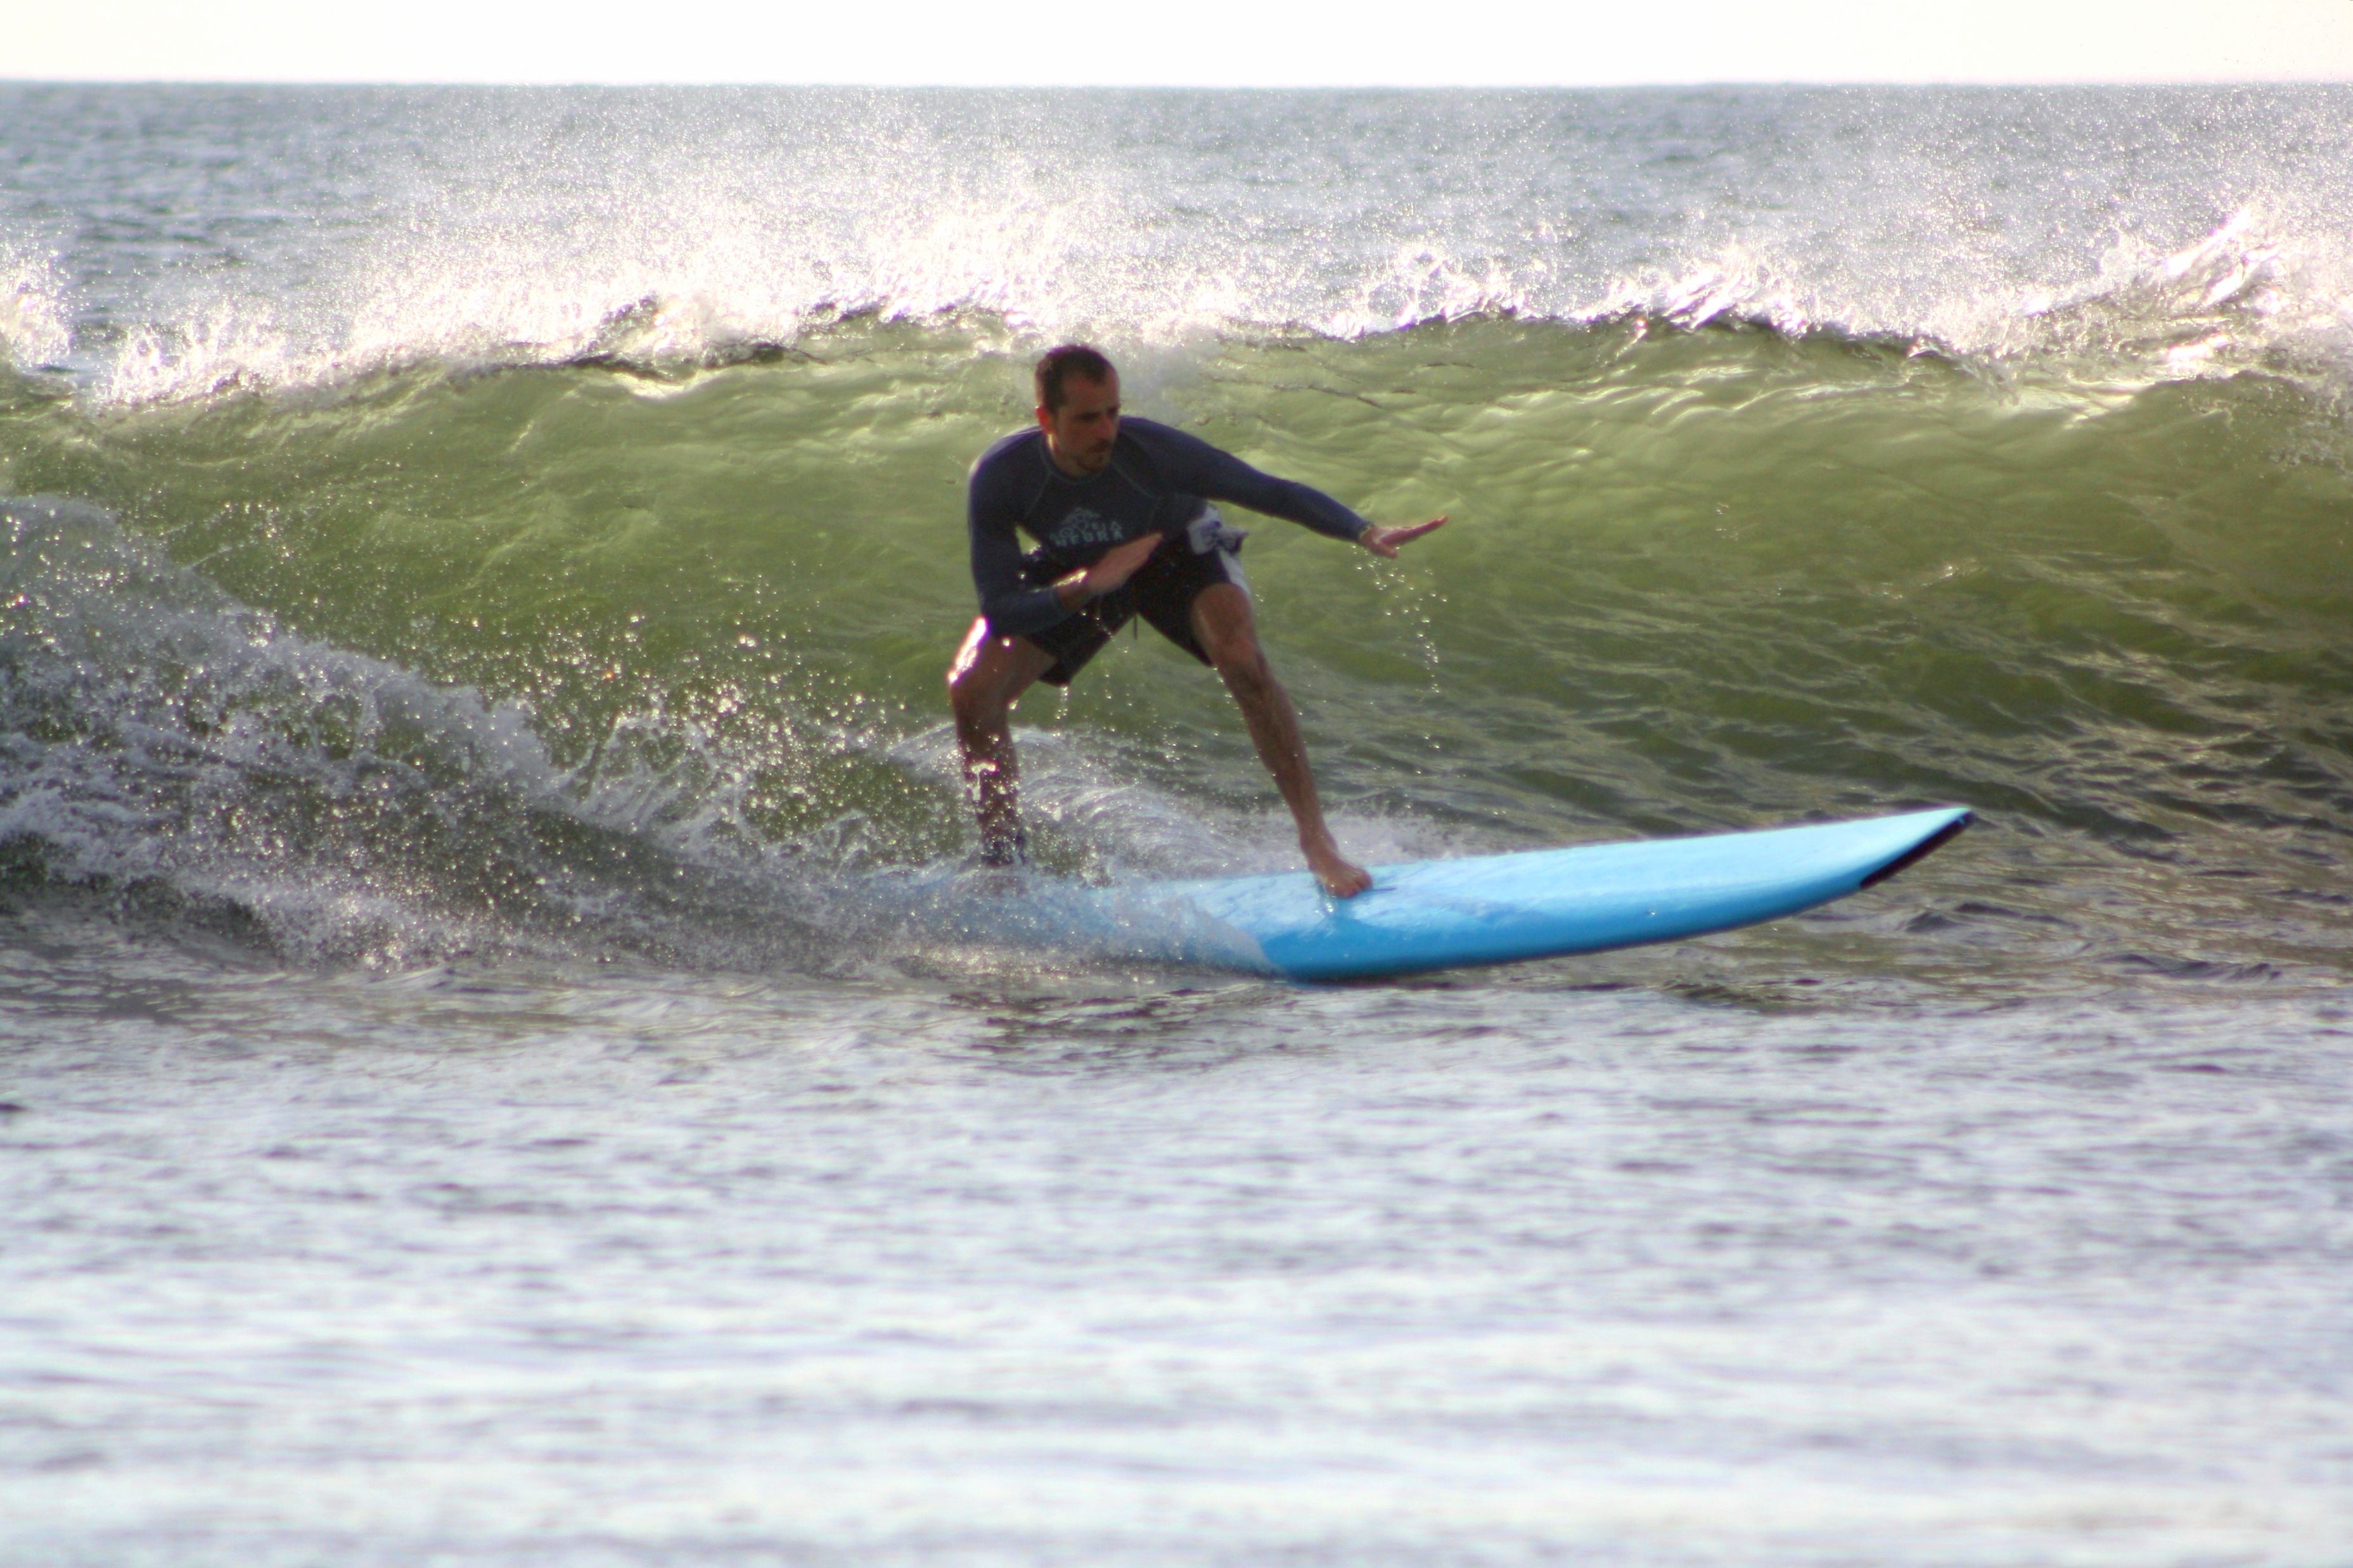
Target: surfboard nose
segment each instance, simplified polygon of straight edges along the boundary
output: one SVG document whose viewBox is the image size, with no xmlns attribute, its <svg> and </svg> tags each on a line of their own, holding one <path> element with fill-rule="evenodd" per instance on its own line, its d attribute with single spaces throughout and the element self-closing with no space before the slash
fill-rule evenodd
<svg viewBox="0 0 2353 1568">
<path fill-rule="evenodd" d="M 1928 856 L 1967 829 L 1976 819 L 1974 812 L 1968 808 L 1949 808 L 1949 818 L 1922 839 L 1863 877 L 1858 886 L 1868 889 L 1890 879 Z"/>
</svg>

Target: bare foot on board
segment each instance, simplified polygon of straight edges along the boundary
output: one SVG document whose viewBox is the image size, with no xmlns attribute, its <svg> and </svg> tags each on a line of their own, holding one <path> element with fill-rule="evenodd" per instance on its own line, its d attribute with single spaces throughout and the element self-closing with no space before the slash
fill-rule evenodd
<svg viewBox="0 0 2353 1568">
<path fill-rule="evenodd" d="M 1353 898 L 1371 887 L 1372 879 L 1369 873 L 1344 858 L 1327 835 L 1320 844 L 1303 843 L 1302 847 L 1311 870 L 1326 891 L 1335 898 Z"/>
</svg>

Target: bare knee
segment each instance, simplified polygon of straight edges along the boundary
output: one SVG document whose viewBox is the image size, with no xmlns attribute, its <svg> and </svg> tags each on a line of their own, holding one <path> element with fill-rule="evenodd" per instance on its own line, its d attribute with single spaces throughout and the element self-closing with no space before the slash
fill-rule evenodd
<svg viewBox="0 0 2353 1568">
<path fill-rule="evenodd" d="M 1271 666 L 1254 638 L 1246 637 L 1228 640 L 1208 650 L 1214 668 L 1228 688 L 1239 697 L 1261 693 L 1272 689 L 1274 681 Z"/>
<path fill-rule="evenodd" d="M 959 730 L 990 731 L 1001 731 L 1009 719 L 1010 706 L 1005 700 L 999 682 L 987 679 L 984 671 L 969 667 L 951 668 L 947 679 L 952 711 Z"/>
</svg>

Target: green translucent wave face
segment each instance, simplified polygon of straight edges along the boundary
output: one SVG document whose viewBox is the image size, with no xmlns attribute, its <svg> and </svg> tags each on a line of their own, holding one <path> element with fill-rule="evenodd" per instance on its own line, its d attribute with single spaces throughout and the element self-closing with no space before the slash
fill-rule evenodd
<svg viewBox="0 0 2353 1568">
<path fill-rule="evenodd" d="M 1271 652 L 1304 710 L 1327 794 L 1346 812 L 1398 815 L 1492 845 L 1608 830 L 1665 831 L 1926 801 L 1964 801 L 2021 837 L 2086 845 L 2146 864 L 2313 879 L 2353 828 L 2353 673 L 2342 632 L 2353 612 L 2353 495 L 2342 416 L 2295 383 L 2256 376 L 2110 389 L 1978 369 L 1870 342 L 1478 321 L 1365 340 L 1229 342 L 1194 358 L 1131 356 L 1128 405 L 1332 491 L 1382 521 L 1453 519 L 1396 566 L 1263 519 L 1245 553 Z M 555 760 L 581 779 L 658 779 L 674 812 L 711 811 L 754 845 L 818 840 L 854 821 L 860 853 L 913 861 L 956 850 L 967 829 L 939 752 L 943 664 L 974 610 L 961 529 L 964 471 L 989 439 L 1027 421 L 1025 360 L 991 324 L 838 327 L 792 353 L 666 380 L 595 365 L 463 376 L 421 368 L 337 392 L 93 413 L 23 391 L 5 416 L 6 487 L 99 501 L 230 594 L 312 637 L 523 706 Z M 1271 798 L 1226 700 L 1208 674 L 1147 637 L 1110 650 L 1067 700 L 1039 693 L 1021 710 L 1176 797 L 1257 811 Z"/>
</svg>

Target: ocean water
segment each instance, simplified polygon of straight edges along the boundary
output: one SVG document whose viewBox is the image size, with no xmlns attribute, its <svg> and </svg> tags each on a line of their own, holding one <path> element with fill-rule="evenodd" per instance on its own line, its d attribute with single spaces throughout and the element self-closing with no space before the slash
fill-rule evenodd
<svg viewBox="0 0 2353 1568">
<path fill-rule="evenodd" d="M 2315 1564 L 2353 1556 L 2353 89 L 1714 89 L 1539 93 L 1020 93 L 0 87 L 0 1563 Z M 1967 804 L 1981 825 L 1897 880 L 1807 917 L 1685 944 L 1404 983 L 1313 989 L 911 930 L 889 890 L 970 855 L 940 674 L 972 607 L 960 523 L 965 466 L 1027 416 L 1029 362 L 1081 335 L 1121 362 L 1128 403 L 1389 521 L 1453 520 L 1390 565 L 1269 520 L 1246 559 L 1344 846 L 1373 862 Z M 1048 873 L 1103 882 L 1290 865 L 1288 826 L 1221 689 L 1178 653 L 1134 638 L 1018 713 L 1032 837 Z"/>
</svg>

